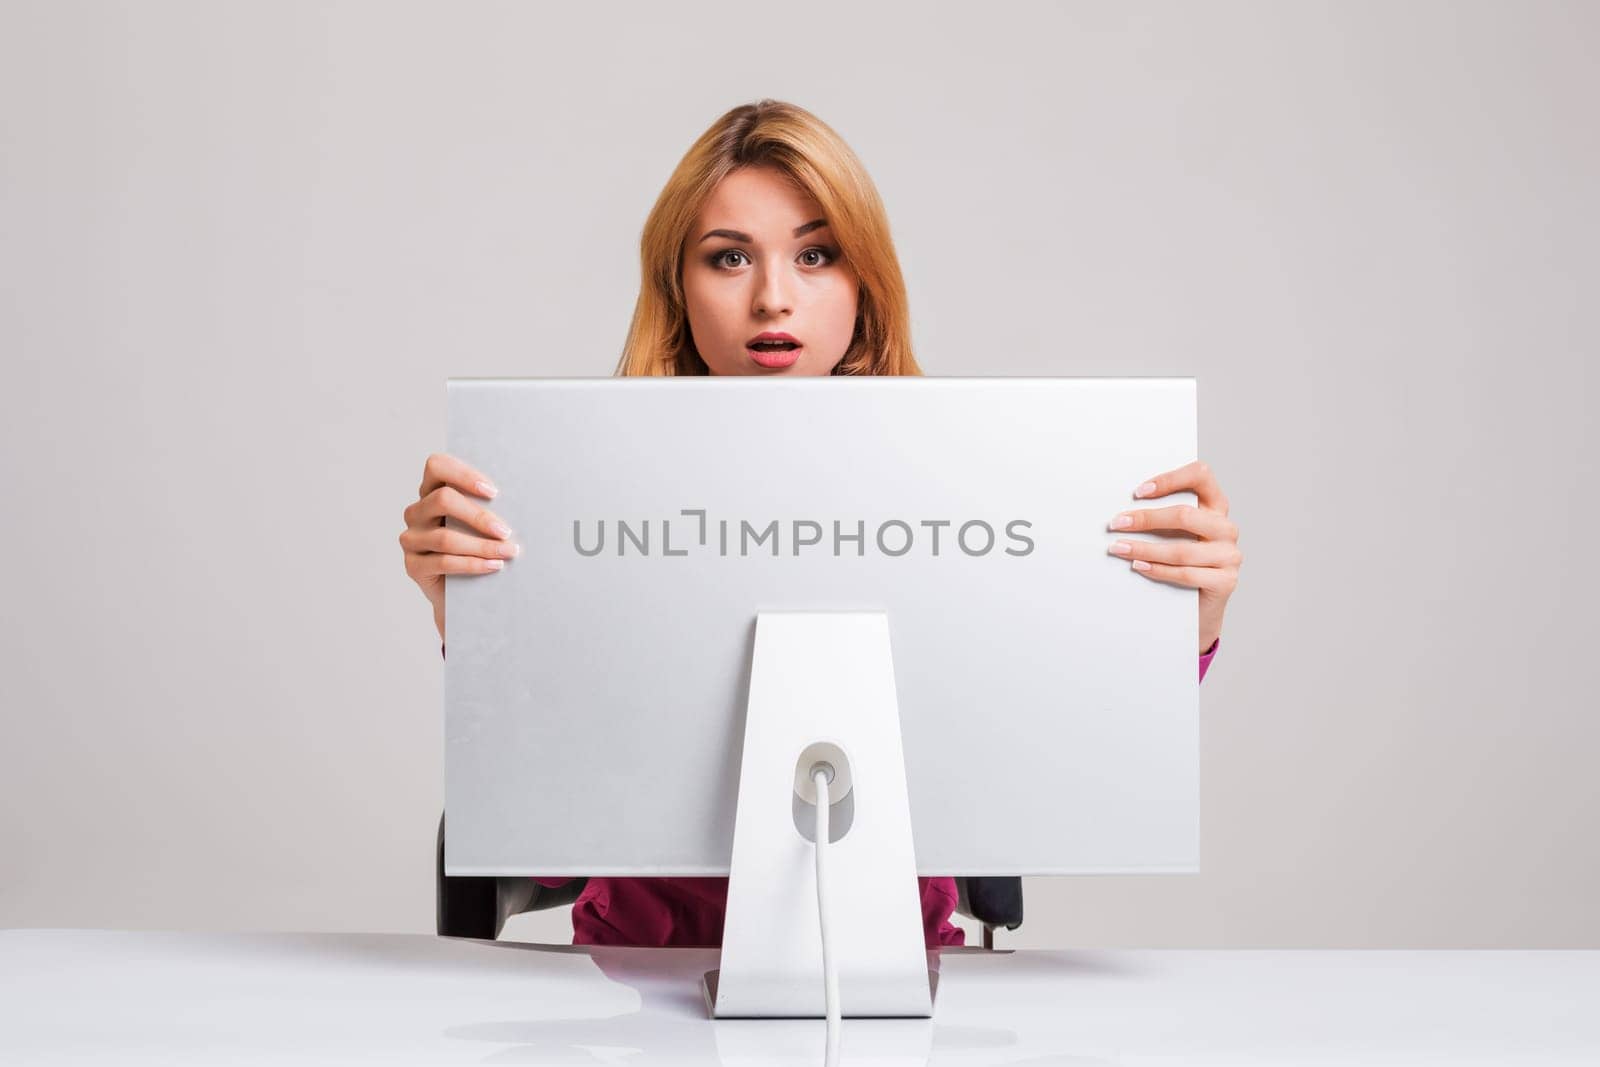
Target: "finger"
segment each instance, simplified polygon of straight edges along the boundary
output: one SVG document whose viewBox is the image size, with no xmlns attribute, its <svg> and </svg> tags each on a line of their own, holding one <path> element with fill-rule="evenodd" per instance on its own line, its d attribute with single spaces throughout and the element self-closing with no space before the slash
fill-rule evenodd
<svg viewBox="0 0 1600 1067">
<path fill-rule="evenodd" d="M 1195 491 L 1199 506 L 1227 515 L 1228 504 L 1208 464 L 1197 460 L 1181 467 L 1160 474 L 1140 485 L 1132 494 L 1137 498 L 1152 498 L 1183 490 Z"/>
<path fill-rule="evenodd" d="M 1193 505 L 1182 504 L 1163 508 L 1136 510 L 1120 513 L 1108 523 L 1108 529 L 1123 532 L 1132 532 L 1156 530 L 1181 530 L 1209 540 L 1233 541 L 1237 539 L 1237 527 L 1225 515 Z"/>
<path fill-rule="evenodd" d="M 1167 543 L 1143 541 L 1118 541 L 1107 547 L 1110 554 L 1129 560 L 1135 559 L 1174 565 L 1211 567 L 1236 566 L 1242 561 L 1242 555 L 1237 546 L 1225 541 L 1178 541 Z"/>
<path fill-rule="evenodd" d="M 432 552 L 444 554 L 469 555 L 487 558 L 513 558 L 520 553 L 520 547 L 515 541 L 480 538 L 459 530 L 441 526 L 423 526 L 418 528 L 408 527 L 399 535 L 400 544 L 407 552 L 422 553 Z"/>
<path fill-rule="evenodd" d="M 427 458 L 422 481 L 418 491 L 419 498 L 424 497 L 445 485 L 452 486 L 461 491 L 486 498 L 493 498 L 498 491 L 489 478 L 475 468 L 454 456 L 444 453 L 434 453 Z"/>
<path fill-rule="evenodd" d="M 407 553 L 405 558 L 407 574 L 416 581 L 438 575 L 460 574 L 464 575 L 490 573 L 503 569 L 505 561 L 501 559 L 486 559 L 478 556 L 431 553 Z"/>
<path fill-rule="evenodd" d="M 451 486 L 441 486 L 405 509 L 406 523 L 409 528 L 416 529 L 443 525 L 445 517 L 453 517 L 472 528 L 497 539 L 507 539 L 511 533 L 510 526 L 493 513 Z"/>
<path fill-rule="evenodd" d="M 1153 580 L 1186 587 L 1229 593 L 1237 581 L 1237 573 L 1233 568 L 1219 567 L 1176 566 L 1154 562 L 1136 561 L 1131 566 L 1135 572 Z"/>
</svg>

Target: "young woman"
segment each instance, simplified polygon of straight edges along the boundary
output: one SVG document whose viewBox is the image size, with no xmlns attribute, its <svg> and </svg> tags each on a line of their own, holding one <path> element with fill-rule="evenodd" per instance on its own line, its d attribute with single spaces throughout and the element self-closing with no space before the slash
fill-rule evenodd
<svg viewBox="0 0 1600 1067">
<path fill-rule="evenodd" d="M 727 112 L 698 139 L 677 166 L 646 221 L 641 242 L 642 287 L 619 365 L 618 375 L 920 375 L 911 347 L 907 298 L 883 206 L 865 169 L 835 131 L 800 107 L 765 99 Z M 1132 492 L 1142 499 L 1192 489 L 1199 505 L 1130 510 L 1109 521 L 1110 530 L 1178 530 L 1194 538 L 1165 544 L 1115 540 L 1107 550 L 1130 561 L 1132 576 L 1199 589 L 1200 679 L 1217 651 L 1225 606 L 1235 587 L 1241 558 L 1226 499 L 1208 466 L 1198 461 L 1153 477 Z M 441 638 L 445 635 L 445 575 L 491 574 L 519 551 L 510 529 L 478 501 L 497 493 L 486 474 L 447 454 L 434 454 L 426 461 L 418 499 L 406 508 L 402 543 L 406 571 L 430 601 Z M 591 878 L 573 906 L 574 944 L 721 945 L 727 878 Z M 919 881 L 927 947 L 964 944 L 964 932 L 949 921 L 957 900 L 953 878 L 921 877 Z M 453 516 L 486 536 L 444 529 L 445 516 Z"/>
</svg>

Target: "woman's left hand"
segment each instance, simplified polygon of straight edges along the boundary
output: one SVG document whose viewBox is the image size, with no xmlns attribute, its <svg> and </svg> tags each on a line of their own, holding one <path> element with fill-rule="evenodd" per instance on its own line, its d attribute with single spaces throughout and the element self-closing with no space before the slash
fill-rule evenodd
<svg viewBox="0 0 1600 1067">
<path fill-rule="evenodd" d="M 1193 535 L 1197 540 L 1160 543 L 1138 540 L 1114 542 L 1107 550 L 1112 554 L 1132 561 L 1132 569 L 1146 578 L 1199 589 L 1199 652 L 1206 652 L 1219 636 L 1226 604 L 1235 589 L 1242 555 L 1237 545 L 1238 529 L 1227 517 L 1229 504 L 1207 464 L 1197 461 L 1159 475 L 1142 485 L 1133 493 L 1136 498 L 1158 497 L 1182 490 L 1193 490 L 1199 504 L 1127 511 L 1113 518 L 1107 528 L 1120 532 L 1179 530 Z"/>
</svg>

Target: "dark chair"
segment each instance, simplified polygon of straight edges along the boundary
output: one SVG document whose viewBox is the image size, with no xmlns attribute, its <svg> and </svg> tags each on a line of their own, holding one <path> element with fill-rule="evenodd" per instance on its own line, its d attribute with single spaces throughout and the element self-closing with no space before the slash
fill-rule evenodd
<svg viewBox="0 0 1600 1067">
<path fill-rule="evenodd" d="M 585 887 L 586 878 L 576 878 L 558 887 L 543 887 L 527 877 L 447 876 L 444 870 L 445 840 L 445 817 L 441 814 L 437 838 L 436 863 L 436 922 L 438 935 L 495 940 L 509 917 L 521 913 L 572 904 Z M 1017 930 L 1023 919 L 1021 879 L 1017 877 L 957 877 L 958 911 L 982 924 L 982 947 L 992 950 L 995 927 Z"/>
</svg>

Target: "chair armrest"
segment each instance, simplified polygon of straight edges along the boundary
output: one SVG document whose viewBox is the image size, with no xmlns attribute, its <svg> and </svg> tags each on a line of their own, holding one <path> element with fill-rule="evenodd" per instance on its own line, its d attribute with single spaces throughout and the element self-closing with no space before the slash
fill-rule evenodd
<svg viewBox="0 0 1600 1067">
<path fill-rule="evenodd" d="M 1023 902 L 1021 878 L 1013 876 L 998 877 L 959 877 L 955 879 L 958 894 L 957 911 L 986 925 L 1014 930 L 1023 923 Z"/>
<path fill-rule="evenodd" d="M 587 878 L 575 878 L 557 887 L 541 886 L 531 878 L 512 876 L 449 876 L 445 874 L 445 815 L 441 813 L 436 844 L 436 930 L 439 936 L 460 937 L 494 940 L 498 937 L 507 919 L 512 915 L 570 904 L 575 901 L 586 885 Z"/>
</svg>

